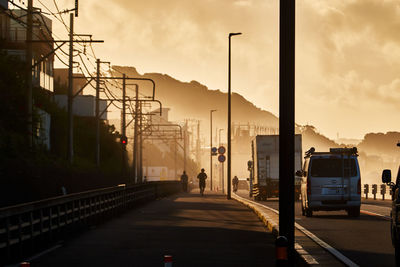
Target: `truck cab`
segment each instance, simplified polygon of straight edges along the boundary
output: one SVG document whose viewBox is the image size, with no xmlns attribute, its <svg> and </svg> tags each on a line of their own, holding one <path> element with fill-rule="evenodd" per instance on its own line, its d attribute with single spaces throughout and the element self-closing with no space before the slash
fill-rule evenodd
<svg viewBox="0 0 400 267">
<path fill-rule="evenodd" d="M 302 177 L 301 188 L 302 214 L 308 217 L 312 217 L 313 211 L 347 210 L 349 216 L 357 217 L 360 215 L 361 195 L 361 181 L 359 165 L 357 158 L 358 156 L 356 148 L 331 148 L 329 152 L 315 152 L 314 147 L 306 152 L 303 169 L 296 172 L 297 175 Z"/>
</svg>

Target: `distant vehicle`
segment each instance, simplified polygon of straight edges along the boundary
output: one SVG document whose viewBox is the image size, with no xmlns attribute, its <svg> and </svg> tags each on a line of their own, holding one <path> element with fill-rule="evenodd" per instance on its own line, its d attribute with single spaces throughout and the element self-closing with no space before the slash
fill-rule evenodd
<svg viewBox="0 0 400 267">
<path fill-rule="evenodd" d="M 399 218 L 400 214 L 400 195 L 399 197 L 400 192 L 399 187 L 400 189 L 400 164 L 399 166 L 397 176 L 395 182 L 391 182 L 391 170 L 387 169 L 383 170 L 382 175 L 382 182 L 390 186 L 392 190 L 392 200 L 391 221 L 391 237 L 392 243 L 395 249 L 396 266 L 400 266 L 400 222 Z M 396 145 L 400 147 L 400 142 Z"/>
<path fill-rule="evenodd" d="M 279 135 L 257 135 L 252 141 L 252 164 L 250 164 L 252 177 L 251 178 L 250 185 L 252 192 L 252 196 L 257 200 L 265 200 L 268 198 L 279 196 Z M 295 135 L 295 170 L 301 169 L 302 157 L 302 139 L 301 135 Z M 300 191 L 300 179 L 297 179 L 293 173 L 295 181 L 295 199 L 299 199 Z"/>
<path fill-rule="evenodd" d="M 328 211 L 333 210 L 346 210 L 349 216 L 357 217 L 360 215 L 361 195 L 361 180 L 358 159 L 357 148 L 331 148 L 329 152 L 317 152 L 312 148 L 306 152 L 305 161 L 302 170 L 297 171 L 296 175 L 302 177 L 301 188 L 301 194 L 302 214 L 310 218 L 314 211 L 324 210 Z"/>
</svg>

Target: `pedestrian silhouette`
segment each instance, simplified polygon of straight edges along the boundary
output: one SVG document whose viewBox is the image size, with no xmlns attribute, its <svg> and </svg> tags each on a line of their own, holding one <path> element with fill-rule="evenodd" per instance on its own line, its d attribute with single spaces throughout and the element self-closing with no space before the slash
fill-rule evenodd
<svg viewBox="0 0 400 267">
<path fill-rule="evenodd" d="M 182 188 L 183 192 L 187 192 L 188 190 L 187 191 L 188 183 L 188 177 L 185 171 L 184 170 L 182 176 L 181 174 L 181 178 Z"/>
<path fill-rule="evenodd" d="M 233 188 L 233 192 L 236 192 L 238 189 L 239 180 L 237 176 L 234 176 L 233 180 L 232 181 Z"/>
<path fill-rule="evenodd" d="M 199 183 L 200 193 L 203 197 L 204 194 L 204 191 L 206 184 L 207 175 L 206 174 L 204 168 L 202 168 L 200 173 L 198 174 L 197 179 L 199 179 Z"/>
</svg>

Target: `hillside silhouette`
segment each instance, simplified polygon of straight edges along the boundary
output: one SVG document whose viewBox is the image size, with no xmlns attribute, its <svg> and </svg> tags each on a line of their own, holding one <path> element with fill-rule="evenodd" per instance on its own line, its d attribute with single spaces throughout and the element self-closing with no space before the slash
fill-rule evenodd
<svg viewBox="0 0 400 267">
<path fill-rule="evenodd" d="M 136 68 L 130 67 L 112 66 L 117 73 L 124 73 L 129 77 L 149 78 L 154 80 L 156 84 L 156 99 L 161 101 L 164 107 L 171 108 L 170 113 L 170 120 L 175 121 L 182 121 L 190 118 L 202 120 L 208 128 L 210 110 L 215 109 L 218 111 L 213 113 L 213 122 L 217 128 L 226 128 L 227 108 L 227 94 L 218 90 L 212 90 L 196 81 L 184 82 L 177 80 L 165 74 L 153 73 L 146 73 L 142 75 L 137 72 Z M 256 106 L 239 94 L 233 92 L 232 97 L 232 121 L 238 123 L 252 123 L 268 127 L 277 128 L 279 123 L 277 117 L 270 112 L 261 109 Z M 150 88 L 140 89 L 142 93 L 150 95 Z"/>
</svg>

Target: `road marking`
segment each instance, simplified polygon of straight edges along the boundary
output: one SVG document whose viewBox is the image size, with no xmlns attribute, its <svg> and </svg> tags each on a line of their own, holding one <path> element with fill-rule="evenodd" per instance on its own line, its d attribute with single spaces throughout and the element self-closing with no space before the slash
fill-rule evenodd
<svg viewBox="0 0 400 267">
<path fill-rule="evenodd" d="M 360 214 L 361 213 L 372 216 L 383 218 L 385 220 L 389 220 L 389 221 L 391 220 L 390 216 L 383 215 L 376 213 L 364 210 L 360 210 Z"/>
<path fill-rule="evenodd" d="M 356 264 L 337 250 L 325 242 L 320 239 L 315 235 L 297 223 L 295 223 L 295 227 L 302 232 L 319 245 L 323 248 L 329 252 L 345 264 L 352 267 L 355 266 L 359 266 Z M 234 195 L 243 200 L 245 200 L 251 202 L 251 203 L 268 209 L 273 212 L 277 214 L 280 212 L 276 210 L 265 205 L 255 202 L 254 201 L 245 199 L 236 195 Z"/>
<path fill-rule="evenodd" d="M 57 244 L 59 245 L 56 245 L 35 255 L 29 258 L 22 261 L 23 262 L 31 262 L 57 249 L 63 246 L 61 244 Z M 21 264 L 16 264 L 14 265 L 9 265 L 5 267 L 19 267 L 20 265 Z"/>
</svg>

